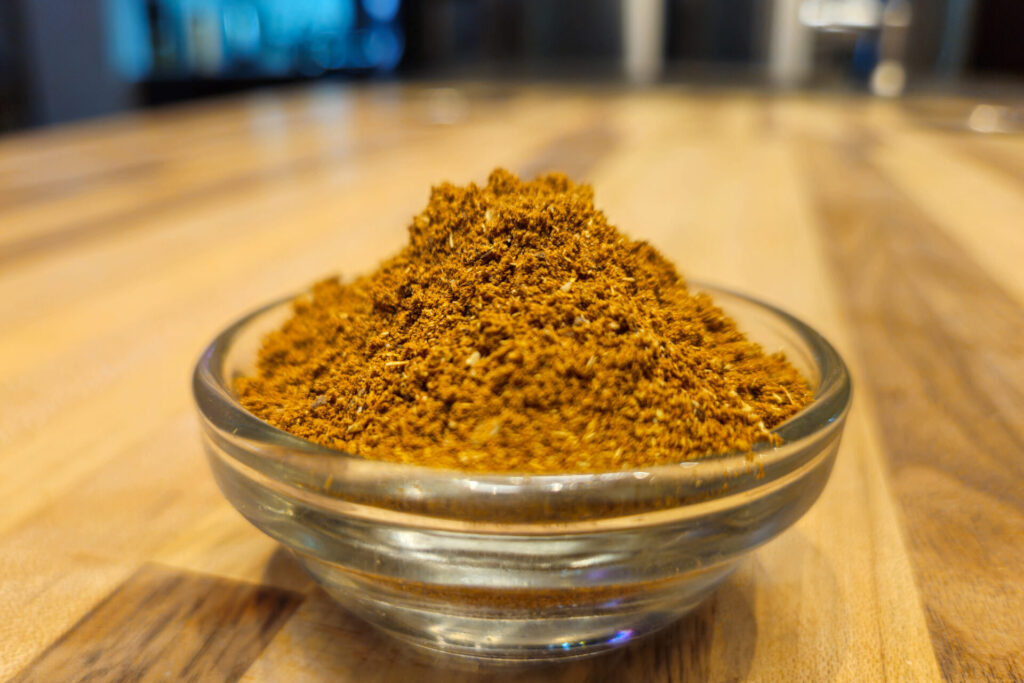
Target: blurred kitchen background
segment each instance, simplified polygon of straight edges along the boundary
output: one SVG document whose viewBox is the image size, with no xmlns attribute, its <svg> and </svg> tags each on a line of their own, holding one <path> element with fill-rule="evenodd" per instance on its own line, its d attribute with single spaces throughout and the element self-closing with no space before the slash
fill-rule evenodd
<svg viewBox="0 0 1024 683">
<path fill-rule="evenodd" d="M 1024 3 L 1020 0 L 71 0 L 5 0 L 0 3 L 0 131 L 42 126 L 142 107 L 313 79 L 356 80 L 539 80 L 635 84 L 684 82 L 711 87 L 733 86 L 851 90 L 887 97 L 917 92 L 1008 93 L 1024 79 Z"/>
</svg>

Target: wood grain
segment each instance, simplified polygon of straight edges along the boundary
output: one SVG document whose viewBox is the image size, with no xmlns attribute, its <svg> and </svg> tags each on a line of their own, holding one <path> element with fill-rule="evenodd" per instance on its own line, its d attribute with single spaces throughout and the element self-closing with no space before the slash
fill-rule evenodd
<svg viewBox="0 0 1024 683">
<path fill-rule="evenodd" d="M 16 681 L 165 680 L 199 681 L 212 680 L 237 681 L 303 599 L 300 595 L 286 591 L 203 576 L 146 564 L 12 679 Z"/>
<path fill-rule="evenodd" d="M 1024 680 L 1024 585 L 1017 570 L 1024 565 L 1024 473 L 1024 347 L 1024 309 L 975 262 L 962 258 L 962 250 L 870 162 L 871 145 L 806 144 L 807 177 L 822 217 L 820 221 L 862 354 L 871 359 L 864 375 L 880 408 L 877 415 L 893 472 L 894 486 L 906 519 L 906 531 L 940 664 L 947 677 L 958 680 Z"/>
<path fill-rule="evenodd" d="M 205 679 L 241 677 L 248 681 L 901 681 L 1022 679 L 1024 491 L 1024 276 L 1021 272 L 1024 142 L 1014 137 L 979 137 L 919 126 L 896 103 L 655 89 L 627 92 L 467 86 L 457 93 L 428 87 L 303 88 L 233 98 L 0 139 L 0 672 L 0 679 L 59 679 L 66 672 L 196 673 L 187 663 L 199 651 Z M 226 322 L 261 303 L 336 271 L 348 276 L 371 268 L 405 241 L 407 223 L 438 180 L 481 181 L 496 164 L 529 173 L 559 168 L 593 182 L 599 206 L 628 234 L 653 242 L 690 278 L 746 291 L 790 310 L 826 334 L 847 358 L 858 390 L 831 481 L 817 504 L 794 527 L 758 551 L 693 615 L 660 634 L 599 659 L 513 672 L 474 669 L 411 652 L 333 606 L 285 552 L 246 523 L 218 494 L 201 452 L 186 381 L 198 351 Z M 115 644 L 85 664 L 111 638 Z M 203 619 L 184 618 L 193 605 Z"/>
</svg>

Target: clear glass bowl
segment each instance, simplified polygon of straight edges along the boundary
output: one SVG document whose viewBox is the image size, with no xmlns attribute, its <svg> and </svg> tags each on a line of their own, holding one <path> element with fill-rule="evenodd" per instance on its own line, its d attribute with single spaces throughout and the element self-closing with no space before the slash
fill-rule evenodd
<svg viewBox="0 0 1024 683">
<path fill-rule="evenodd" d="M 294 437 L 256 418 L 240 405 L 231 389 L 234 377 L 252 372 L 262 337 L 290 314 L 290 299 L 275 302 L 241 319 L 219 335 L 202 354 L 194 373 L 194 395 L 201 418 L 204 443 L 215 478 L 227 499 L 257 527 L 286 546 L 327 591 L 347 609 L 385 631 L 416 646 L 497 662 L 573 657 L 597 653 L 658 630 L 690 611 L 733 571 L 741 557 L 794 523 L 817 499 L 831 472 L 851 398 L 851 383 L 843 360 L 823 337 L 794 317 L 748 297 L 700 285 L 767 351 L 783 350 L 816 388 L 813 403 L 775 430 L 785 443 L 749 454 L 733 453 L 698 461 L 612 473 L 538 476 L 486 475 L 366 460 Z"/>
</svg>

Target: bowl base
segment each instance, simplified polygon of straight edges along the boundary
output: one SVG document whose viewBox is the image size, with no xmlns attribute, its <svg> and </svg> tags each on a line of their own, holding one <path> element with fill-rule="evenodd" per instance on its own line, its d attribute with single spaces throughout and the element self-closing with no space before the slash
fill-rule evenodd
<svg viewBox="0 0 1024 683">
<path fill-rule="evenodd" d="M 645 594 L 634 599 L 612 600 L 600 605 L 577 605 L 549 606 L 541 609 L 464 607 L 456 604 L 418 600 L 410 596 L 383 595 L 365 583 L 355 590 L 341 582 L 328 582 L 324 584 L 332 598 L 348 611 L 393 637 L 435 656 L 439 653 L 449 657 L 497 666 L 515 665 L 590 657 L 620 647 L 665 628 L 696 608 L 735 568 L 734 562 L 686 577 L 670 589 Z"/>
<path fill-rule="evenodd" d="M 588 630 L 587 634 L 566 632 L 560 637 L 576 639 L 551 642 L 520 643 L 511 647 L 505 644 L 500 632 L 504 630 L 503 624 L 495 624 L 494 630 L 500 633 L 484 637 L 482 641 L 471 646 L 461 642 L 452 642 L 443 635 L 438 635 L 432 638 L 395 631 L 372 624 L 384 633 L 406 644 L 435 661 L 442 660 L 450 666 L 476 668 L 481 665 L 498 668 L 527 666 L 555 662 L 563 662 L 594 657 L 648 637 L 675 623 L 697 605 L 683 612 L 666 615 L 647 615 L 651 623 L 646 625 L 634 624 L 636 628 L 620 629 L 594 637 Z"/>
</svg>

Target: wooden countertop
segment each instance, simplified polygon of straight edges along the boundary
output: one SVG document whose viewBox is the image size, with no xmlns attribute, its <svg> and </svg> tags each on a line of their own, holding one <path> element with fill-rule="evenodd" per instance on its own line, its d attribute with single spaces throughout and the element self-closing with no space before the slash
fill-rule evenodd
<svg viewBox="0 0 1024 683">
<path fill-rule="evenodd" d="M 0 679 L 49 681 L 124 677 L 268 680 L 414 681 L 539 680 L 565 681 L 1024 680 L 1024 137 L 975 135 L 923 125 L 898 105 L 862 99 L 773 98 L 663 90 L 627 93 L 553 89 L 455 91 L 385 87 L 308 89 L 252 96 L 0 138 Z M 364 271 L 403 244 L 407 224 L 436 180 L 482 180 L 497 163 L 528 175 L 554 167 L 589 180 L 610 219 L 633 236 L 650 239 L 690 277 L 751 292 L 797 314 L 826 333 L 843 352 L 855 374 L 855 406 L 831 481 L 821 499 L 799 523 L 756 553 L 707 603 L 672 629 L 601 659 L 513 674 L 453 670 L 417 657 L 332 606 L 274 543 L 246 523 L 220 496 L 203 460 L 189 390 L 190 369 L 200 349 L 224 324 L 250 308 L 330 273 Z"/>
</svg>

